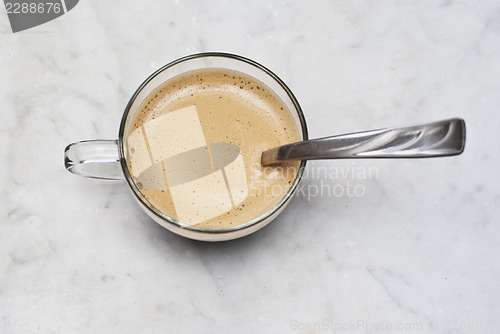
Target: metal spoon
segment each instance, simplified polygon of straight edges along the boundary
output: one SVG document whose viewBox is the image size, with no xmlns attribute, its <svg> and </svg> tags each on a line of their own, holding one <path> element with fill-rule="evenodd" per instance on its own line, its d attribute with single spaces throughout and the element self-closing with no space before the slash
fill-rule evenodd
<svg viewBox="0 0 500 334">
<path fill-rule="evenodd" d="M 361 158 L 422 158 L 458 155 L 463 152 L 465 144 L 465 122 L 457 117 L 452 119 L 445 120 L 419 125 L 381 129 L 333 136 L 298 142 L 273 148 L 263 152 L 261 158 L 261 164 L 264 166 L 283 161 L 326 159 Z"/>
</svg>

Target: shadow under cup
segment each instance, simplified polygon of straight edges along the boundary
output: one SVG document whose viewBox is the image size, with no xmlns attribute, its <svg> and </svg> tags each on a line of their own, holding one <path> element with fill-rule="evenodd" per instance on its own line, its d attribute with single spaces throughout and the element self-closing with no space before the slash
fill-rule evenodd
<svg viewBox="0 0 500 334">
<path fill-rule="evenodd" d="M 124 177 L 142 209 L 154 220 L 162 226 L 175 233 L 188 238 L 205 241 L 221 241 L 239 238 L 254 232 L 268 224 L 286 207 L 298 185 L 303 174 L 305 166 L 305 161 L 301 162 L 295 179 L 286 193 L 275 206 L 260 216 L 250 221 L 231 227 L 219 229 L 203 228 L 182 223 L 160 211 L 146 199 L 139 189 L 142 185 L 136 183 L 127 163 L 127 155 L 129 151 L 127 137 L 132 129 L 133 121 L 143 102 L 151 92 L 168 80 L 190 71 L 208 69 L 223 69 L 241 72 L 263 83 L 279 97 L 291 113 L 301 140 L 308 140 L 306 123 L 301 109 L 296 99 L 288 87 L 273 73 L 263 66 L 249 59 L 236 55 L 224 53 L 202 53 L 184 57 L 170 63 L 159 69 L 143 82 L 131 98 L 124 112 L 120 125 L 118 141 L 113 141 L 118 147 L 118 157 L 115 161 L 120 163 L 122 174 L 120 178 Z M 66 162 L 66 167 L 74 173 L 89 177 L 112 178 L 104 176 L 97 176 L 92 172 L 83 172 L 78 170 L 79 166 L 71 166 Z M 69 155 L 71 145 L 67 147 L 66 160 Z M 87 144 L 92 147 L 92 141 Z M 86 145 L 80 145 L 83 149 Z"/>
</svg>

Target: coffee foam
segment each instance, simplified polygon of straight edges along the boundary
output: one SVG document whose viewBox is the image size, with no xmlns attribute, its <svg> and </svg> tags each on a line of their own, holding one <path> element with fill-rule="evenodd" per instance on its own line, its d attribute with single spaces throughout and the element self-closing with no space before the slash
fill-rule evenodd
<svg viewBox="0 0 500 334">
<path fill-rule="evenodd" d="M 288 190 L 296 175 L 299 163 L 286 163 L 281 167 L 294 167 L 294 169 L 278 168 L 269 172 L 260 165 L 260 153 L 267 149 L 299 140 L 299 135 L 292 116 L 282 101 L 262 83 L 242 73 L 226 70 L 198 70 L 181 75 L 166 82 L 155 90 L 145 99 L 133 121 L 133 125 L 127 137 L 127 162 L 132 175 L 141 192 L 148 201 L 160 211 L 184 224 L 207 228 L 226 228 L 242 224 L 258 217 L 276 205 Z"/>
</svg>

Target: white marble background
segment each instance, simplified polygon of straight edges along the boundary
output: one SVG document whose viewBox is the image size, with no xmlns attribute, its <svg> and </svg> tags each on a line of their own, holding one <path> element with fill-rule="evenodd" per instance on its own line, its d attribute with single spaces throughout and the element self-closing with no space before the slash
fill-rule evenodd
<svg viewBox="0 0 500 334">
<path fill-rule="evenodd" d="M 0 16 L 0 333 L 253 333 L 500 333 L 499 241 L 500 187 L 498 174 L 500 133 L 500 4 L 496 1 L 171 1 L 81 1 L 70 13 L 44 25 L 13 35 L 3 7 Z M 427 160 L 329 161 L 309 165 L 309 169 L 323 167 L 376 169 L 376 176 L 366 180 L 350 176 L 322 180 L 331 186 L 350 183 L 364 190 L 363 196 L 321 196 L 296 198 L 284 213 L 268 227 L 248 237 L 230 242 L 211 244 L 181 238 L 157 226 L 138 208 L 124 183 L 87 180 L 67 173 L 63 166 L 63 148 L 69 143 L 83 139 L 116 138 L 121 114 L 132 92 L 151 72 L 171 60 L 198 51 L 226 51 L 250 57 L 272 69 L 288 83 L 303 106 L 312 137 L 383 127 L 410 124 L 458 116 L 466 119 L 468 134 L 466 152 L 459 157 Z M 309 189 L 321 183 L 320 179 L 308 178 L 302 183 Z"/>
</svg>

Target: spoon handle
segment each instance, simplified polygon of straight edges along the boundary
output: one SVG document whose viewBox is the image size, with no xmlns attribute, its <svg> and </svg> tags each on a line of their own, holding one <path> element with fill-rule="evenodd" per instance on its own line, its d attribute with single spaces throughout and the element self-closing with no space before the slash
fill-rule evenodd
<svg viewBox="0 0 500 334">
<path fill-rule="evenodd" d="M 263 166 L 283 161 L 323 159 L 364 158 L 420 158 L 459 155 L 463 152 L 465 144 L 465 122 L 459 118 L 455 118 L 419 125 L 382 129 L 340 135 L 304 141 L 273 148 L 262 153 L 261 162 Z"/>
</svg>

